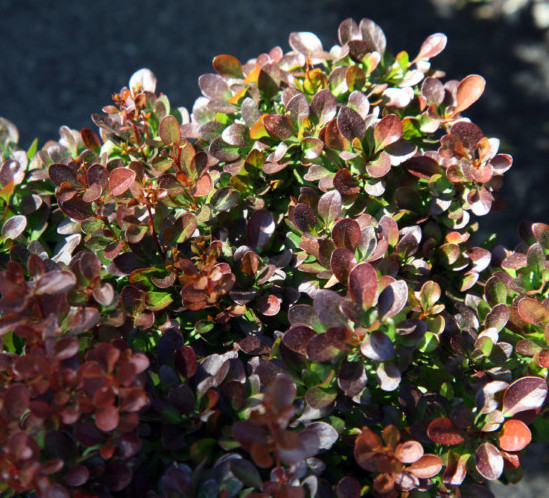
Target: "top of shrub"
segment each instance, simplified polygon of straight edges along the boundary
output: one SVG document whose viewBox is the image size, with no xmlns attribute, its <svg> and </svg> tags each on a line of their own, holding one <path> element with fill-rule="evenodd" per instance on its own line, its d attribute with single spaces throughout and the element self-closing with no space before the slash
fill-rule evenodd
<svg viewBox="0 0 549 498">
<path fill-rule="evenodd" d="M 327 51 L 313 33 L 291 33 L 288 54 L 277 47 L 244 64 L 231 55 L 220 55 L 213 60 L 214 73 L 199 77 L 201 93 L 190 114 L 156 91 L 156 79 L 148 69 L 139 70 L 101 113 L 91 115 L 100 132 L 60 128 L 60 141 L 20 150 L 14 125 L 0 121 L 1 168 L 0 309 L 0 471 L 6 496 L 33 490 L 39 496 L 135 496 L 312 497 L 407 496 L 415 491 L 434 496 L 491 496 L 486 480 L 520 478 L 520 454 L 535 434 L 541 440 L 548 429 L 540 413 L 545 406 L 549 362 L 548 225 L 523 224 L 521 244 L 512 252 L 488 241 L 474 246 L 475 218 L 501 205 L 496 195 L 513 160 L 462 114 L 482 95 L 486 81 L 479 75 L 448 81 L 429 62 L 445 48 L 446 37 L 439 32 L 427 38 L 416 54 L 387 52 L 384 32 L 372 20 L 347 20 L 338 27 L 339 44 Z"/>
</svg>

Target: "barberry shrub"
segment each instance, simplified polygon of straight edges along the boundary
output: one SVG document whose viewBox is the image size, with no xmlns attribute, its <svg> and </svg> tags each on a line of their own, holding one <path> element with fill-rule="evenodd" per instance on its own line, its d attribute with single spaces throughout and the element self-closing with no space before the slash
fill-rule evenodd
<svg viewBox="0 0 549 498">
<path fill-rule="evenodd" d="M 100 131 L 60 129 L 61 140 L 21 150 L 14 125 L 1 120 L 0 210 L 3 214 L 0 243 L 0 492 L 2 496 L 75 497 L 304 497 L 492 496 L 486 481 L 516 482 L 521 476 L 521 454 L 531 441 L 547 438 L 546 378 L 549 365 L 549 225 L 525 222 L 518 230 L 523 241 L 512 251 L 496 245 L 493 238 L 475 246 L 476 218 L 502 205 L 496 195 L 513 160 L 463 114 L 483 93 L 485 82 L 478 74 L 447 81 L 429 62 L 445 48 L 446 37 L 438 32 L 427 38 L 416 55 L 388 53 L 382 29 L 370 20 L 346 20 L 338 27 L 339 44 L 326 51 L 314 33 L 291 33 L 289 53 L 277 47 L 244 64 L 230 54 L 213 59 L 214 73 L 199 77 L 201 94 L 190 113 L 172 106 L 148 69 L 138 70 L 102 113 L 91 116 Z"/>
</svg>

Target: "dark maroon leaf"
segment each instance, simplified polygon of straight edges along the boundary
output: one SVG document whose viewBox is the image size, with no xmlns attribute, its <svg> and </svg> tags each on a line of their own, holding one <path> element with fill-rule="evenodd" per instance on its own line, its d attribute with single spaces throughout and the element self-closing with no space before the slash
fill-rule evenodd
<svg viewBox="0 0 549 498">
<path fill-rule="evenodd" d="M 376 297 L 378 280 L 376 270 L 368 263 L 360 263 L 353 268 L 350 272 L 348 286 L 351 299 L 364 309 L 368 309 L 374 304 Z"/>
<path fill-rule="evenodd" d="M 320 362 L 329 361 L 337 356 L 340 351 L 330 343 L 327 334 L 323 333 L 324 334 L 317 334 L 310 339 L 307 343 L 306 348 L 307 357 L 311 360 Z"/>
<path fill-rule="evenodd" d="M 28 409 L 30 401 L 30 394 L 27 388 L 24 384 L 17 384 L 9 386 L 3 395 L 3 408 L 9 420 L 18 420 L 25 412 Z"/>
<path fill-rule="evenodd" d="M 362 140 L 366 133 L 366 126 L 362 117 L 354 110 L 346 106 L 342 106 L 337 117 L 337 125 L 340 132 L 345 138 L 351 142 L 355 138 Z"/>
<path fill-rule="evenodd" d="M 353 219 L 345 218 L 337 222 L 332 229 L 332 237 L 337 247 L 343 247 L 353 251 L 359 242 L 361 237 L 361 231 L 360 226 L 357 221 Z"/>
<path fill-rule="evenodd" d="M 351 330 L 345 327 L 339 327 L 330 327 L 326 332 L 328 336 L 330 343 L 339 349 L 346 351 L 351 351 L 356 344 L 355 336 Z"/>
<path fill-rule="evenodd" d="M 304 232 L 309 232 L 311 227 L 315 226 L 318 220 L 316 215 L 314 211 L 308 204 L 302 203 L 298 203 L 295 207 L 293 213 L 293 219 L 297 228 Z"/>
<path fill-rule="evenodd" d="M 344 168 L 338 171 L 334 177 L 333 182 L 334 186 L 338 192 L 342 195 L 354 195 L 359 193 L 360 189 L 358 181 L 349 171 L 348 169 Z"/>
<path fill-rule="evenodd" d="M 95 446 L 103 441 L 103 436 L 96 427 L 96 426 L 90 423 L 81 423 L 74 426 L 74 436 L 77 441 L 84 446 L 89 447 Z"/>
<path fill-rule="evenodd" d="M 502 475 L 504 463 L 503 458 L 499 450 L 492 444 L 488 442 L 485 442 L 480 444 L 475 453 L 475 462 L 477 470 L 485 479 L 492 480 L 498 479 Z"/>
<path fill-rule="evenodd" d="M 408 295 L 408 288 L 406 282 L 401 280 L 389 284 L 381 293 L 378 299 L 378 304 L 380 317 L 385 318 L 392 318 L 402 310 L 407 303 Z"/>
<path fill-rule="evenodd" d="M 286 116 L 274 114 L 272 115 L 268 115 L 263 118 L 263 122 L 267 131 L 270 135 L 279 139 L 284 140 L 292 137 L 295 133 L 291 120 Z"/>
<path fill-rule="evenodd" d="M 94 215 L 90 204 L 84 201 L 81 195 L 76 195 L 67 200 L 63 200 L 58 198 L 59 202 L 59 206 L 63 213 L 74 220 L 79 221 L 84 221 L 88 219 Z"/>
<path fill-rule="evenodd" d="M 59 294 L 67 292 L 73 288 L 76 284 L 76 278 L 73 273 L 67 270 L 54 270 L 45 274 L 36 282 L 35 293 L 40 295 L 43 294 Z"/>
<path fill-rule="evenodd" d="M 80 185 L 76 178 L 76 174 L 73 169 L 68 166 L 64 164 L 54 164 L 49 167 L 48 172 L 50 178 L 55 185 L 59 187 L 64 183 L 68 183 L 74 186 L 78 186 Z"/>
<path fill-rule="evenodd" d="M 344 248 L 337 248 L 332 253 L 330 261 L 330 266 L 334 275 L 341 283 L 346 284 L 351 270 L 356 264 L 356 259 L 353 252 Z"/>
<path fill-rule="evenodd" d="M 329 326 L 346 326 L 346 320 L 343 316 L 340 307 L 342 303 L 343 299 L 340 295 L 332 291 L 323 289 L 317 292 L 314 297 L 314 310 L 322 322 Z"/>
<path fill-rule="evenodd" d="M 255 211 L 248 220 L 247 229 L 247 238 L 248 242 L 251 246 L 255 246 L 259 251 L 265 248 L 269 242 L 275 230 L 275 222 L 273 217 L 269 211 L 261 209 L 262 210 Z"/>
<path fill-rule="evenodd" d="M 77 487 L 81 486 L 86 483 L 90 475 L 88 468 L 86 466 L 77 464 L 70 467 L 64 478 L 66 484 L 73 487 Z"/>
<path fill-rule="evenodd" d="M 174 363 L 175 367 L 181 375 L 187 379 L 192 378 L 195 374 L 197 370 L 198 366 L 195 353 L 191 346 L 183 346 L 174 351 Z"/>
<path fill-rule="evenodd" d="M 338 385 L 346 395 L 352 397 L 360 393 L 366 385 L 367 381 L 367 375 L 362 363 L 344 361 L 338 373 Z"/>
<path fill-rule="evenodd" d="M 287 348 L 297 353 L 305 355 L 307 344 L 311 338 L 315 336 L 316 332 L 311 328 L 305 325 L 294 325 L 286 331 L 282 338 L 282 341 Z"/>
<path fill-rule="evenodd" d="M 394 347 L 390 339 L 386 334 L 379 330 L 377 330 L 366 335 L 360 345 L 360 350 L 363 355 L 368 358 L 377 361 L 387 361 L 394 357 Z"/>
<path fill-rule="evenodd" d="M 511 384 L 505 391 L 503 397 L 503 412 L 506 417 L 511 417 L 520 412 L 536 409 L 542 406 L 547 394 L 548 388 L 545 380 L 538 377 L 529 376 L 520 378 Z"/>
</svg>

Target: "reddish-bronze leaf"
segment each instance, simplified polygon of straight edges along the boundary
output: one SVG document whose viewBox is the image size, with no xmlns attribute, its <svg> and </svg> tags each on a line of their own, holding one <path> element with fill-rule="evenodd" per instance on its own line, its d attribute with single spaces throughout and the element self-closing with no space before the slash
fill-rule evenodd
<svg viewBox="0 0 549 498">
<path fill-rule="evenodd" d="M 532 441 L 532 435 L 527 425 L 520 420 L 514 419 L 510 419 L 503 424 L 501 432 L 499 436 L 499 445 L 502 450 L 513 452 L 520 451 L 526 447 Z"/>
<path fill-rule="evenodd" d="M 486 82 L 481 76 L 473 74 L 466 77 L 458 84 L 456 98 L 457 104 L 454 110 L 454 114 L 459 113 L 471 106 L 475 102 L 478 100 L 484 91 Z"/>
<path fill-rule="evenodd" d="M 421 479 L 427 479 L 433 477 L 439 473 L 442 468 L 442 460 L 439 456 L 432 454 L 424 454 L 421 458 L 413 463 L 407 467 L 407 471 L 411 473 L 417 477 Z"/>
<path fill-rule="evenodd" d="M 112 171 L 109 176 L 109 188 L 110 192 L 113 196 L 117 196 L 121 195 L 127 191 L 135 180 L 137 174 L 132 169 L 121 167 L 122 168 L 117 168 Z"/>
<path fill-rule="evenodd" d="M 427 429 L 427 435 L 432 441 L 438 444 L 448 445 L 449 446 L 461 444 L 465 440 L 461 432 L 453 423 L 449 418 L 444 417 L 440 417 L 433 420 L 429 425 Z"/>
<path fill-rule="evenodd" d="M 215 71 L 222 76 L 233 78 L 243 78 L 242 64 L 240 62 L 237 58 L 231 55 L 221 54 L 214 58 L 212 63 Z"/>
</svg>

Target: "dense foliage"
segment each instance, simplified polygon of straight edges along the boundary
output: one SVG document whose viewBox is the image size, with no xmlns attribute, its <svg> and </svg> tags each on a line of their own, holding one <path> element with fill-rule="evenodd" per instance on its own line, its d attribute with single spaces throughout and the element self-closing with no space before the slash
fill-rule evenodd
<svg viewBox="0 0 549 498">
<path fill-rule="evenodd" d="M 473 243 L 476 219 L 502 204 L 495 196 L 513 160 L 462 113 L 482 95 L 485 83 L 479 75 L 448 81 L 428 61 L 445 49 L 446 37 L 439 33 L 429 36 L 416 55 L 387 53 L 384 33 L 373 21 L 348 19 L 339 26 L 339 44 L 326 51 L 313 33 L 291 33 L 289 54 L 277 47 L 244 65 L 229 54 L 214 58 L 214 73 L 199 77 L 201 93 L 190 115 L 158 92 L 152 72 L 140 69 L 102 112 L 91 117 L 101 132 L 60 128 L 61 140 L 21 151 L 13 124 L 1 120 L 0 210 L 3 214 L 0 243 L 0 494 L 64 498 L 70 496 L 225 497 L 491 496 L 485 481 L 520 479 L 522 450 L 548 433 L 545 404 L 549 358 L 549 226 L 539 222 L 520 226 L 521 243 L 512 252 L 493 242 Z"/>
</svg>

